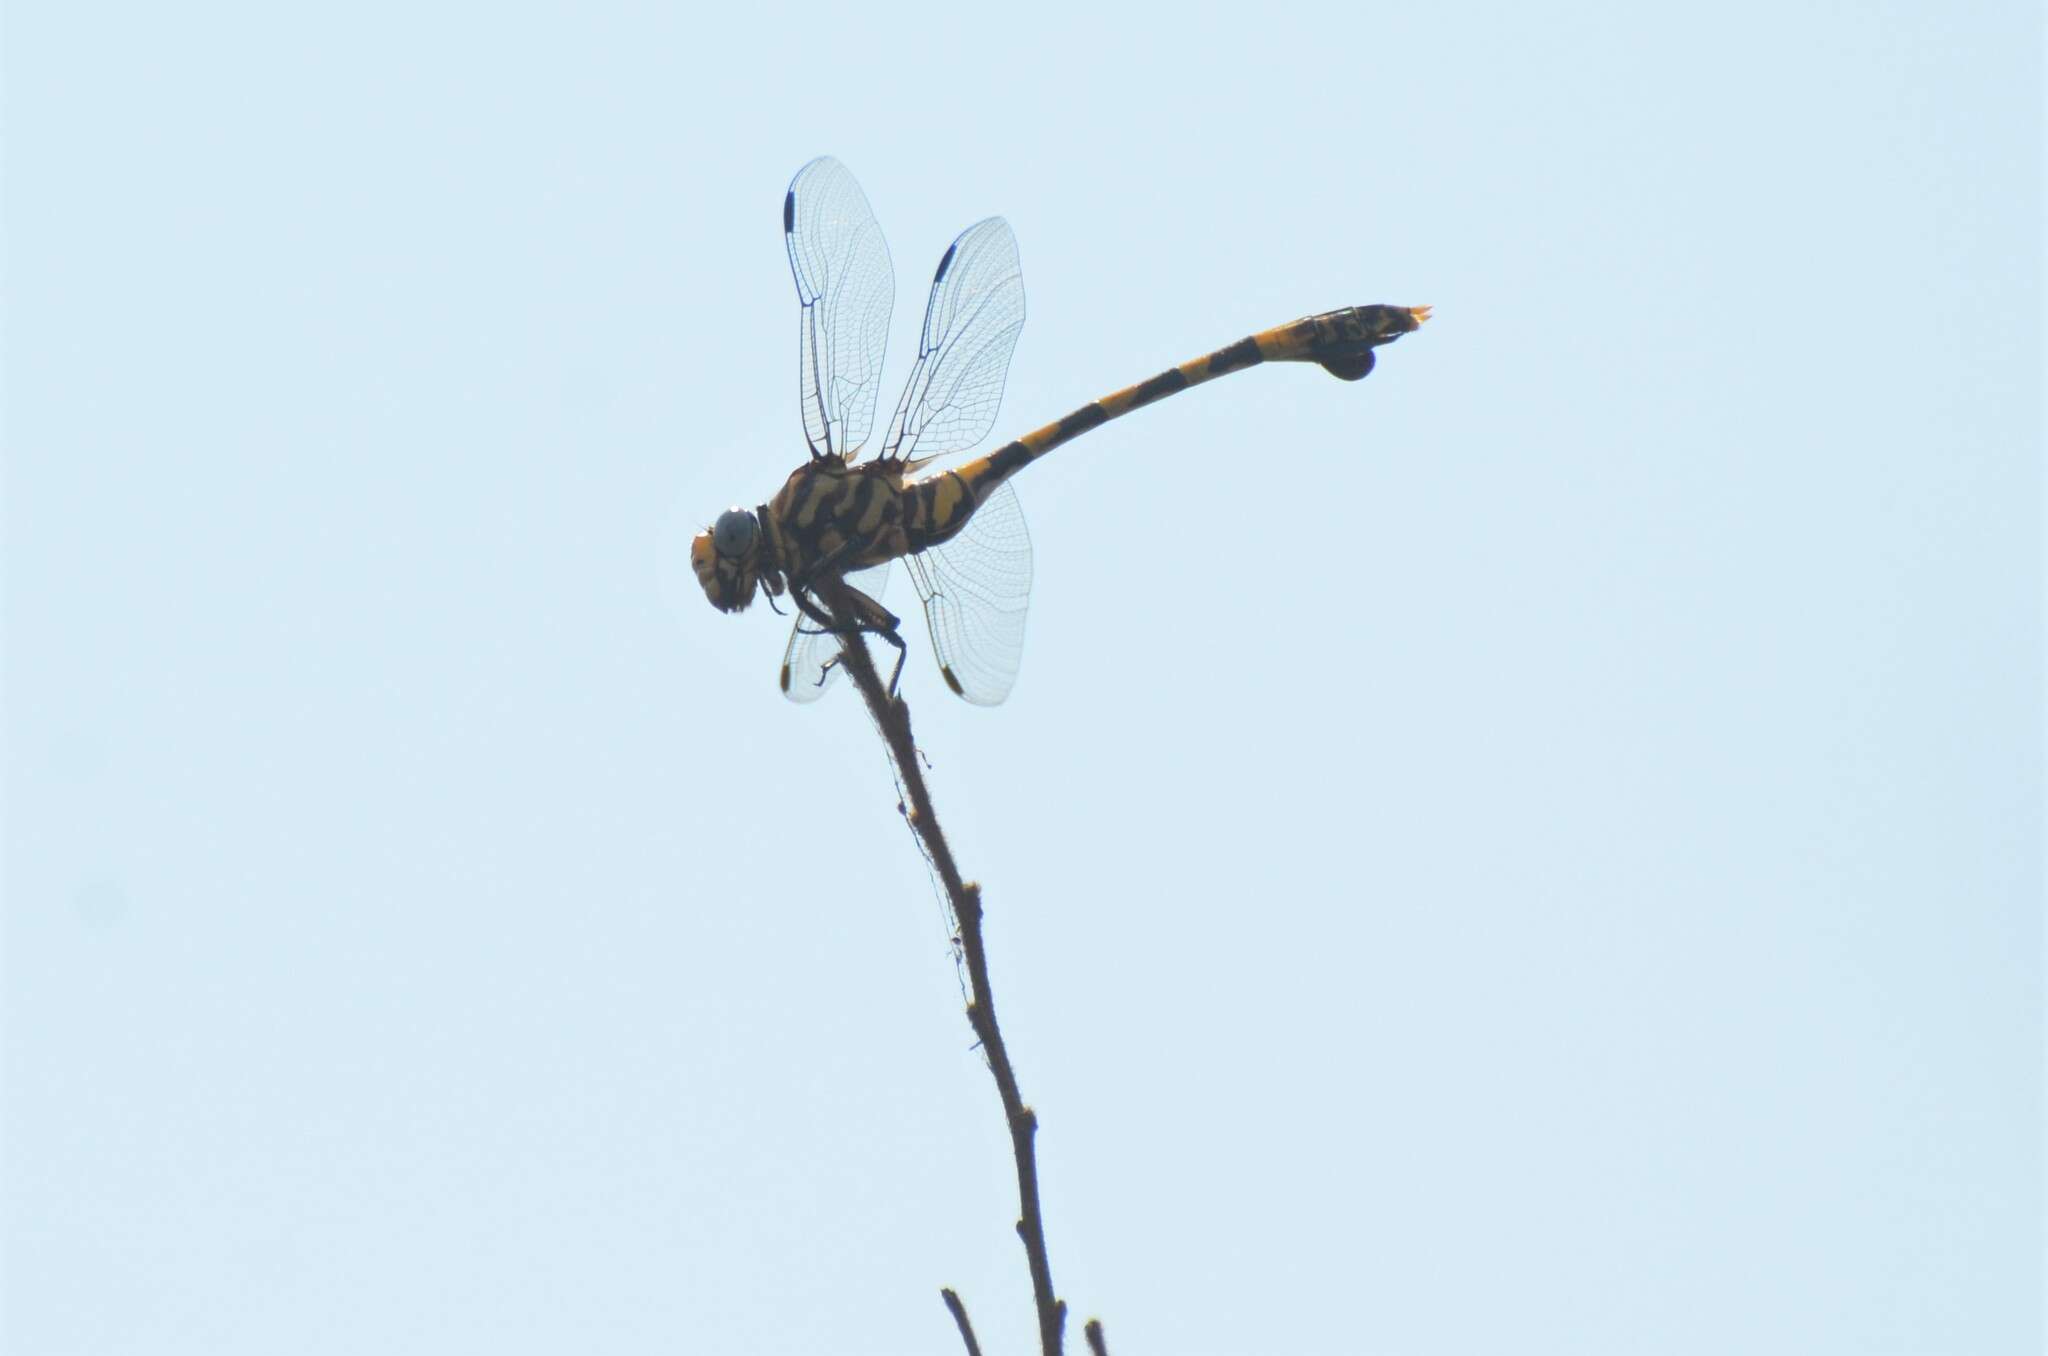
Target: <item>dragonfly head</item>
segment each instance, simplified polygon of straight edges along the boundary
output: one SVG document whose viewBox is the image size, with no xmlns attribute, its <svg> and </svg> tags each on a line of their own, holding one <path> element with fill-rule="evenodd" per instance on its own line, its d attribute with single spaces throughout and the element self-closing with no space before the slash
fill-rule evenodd
<svg viewBox="0 0 2048 1356">
<path fill-rule="evenodd" d="M 721 514 L 711 528 L 696 535 L 691 542 L 692 566 L 711 603 L 724 612 L 743 610 L 752 600 L 762 574 L 761 561 L 762 531 L 756 513 L 733 506 Z"/>
</svg>

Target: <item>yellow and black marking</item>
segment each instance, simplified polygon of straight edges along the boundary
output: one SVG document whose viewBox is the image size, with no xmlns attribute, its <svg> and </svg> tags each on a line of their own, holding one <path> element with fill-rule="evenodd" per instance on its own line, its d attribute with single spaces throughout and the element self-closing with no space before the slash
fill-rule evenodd
<svg viewBox="0 0 2048 1356">
<path fill-rule="evenodd" d="M 744 608 L 758 585 L 774 596 L 790 593 L 805 616 L 823 628 L 839 629 L 808 595 L 817 582 L 925 550 L 955 537 L 1000 484 L 1044 454 L 1116 418 L 1199 384 L 1267 361 L 1313 361 L 1344 380 L 1359 380 L 1373 369 L 1374 349 L 1415 330 L 1430 317 L 1430 308 L 1374 305 L 1328 312 L 1273 327 L 1102 397 L 971 462 L 906 484 L 916 463 L 888 457 L 852 464 L 832 455 L 816 456 L 793 473 L 771 501 L 757 509 L 758 535 L 744 532 L 732 555 L 721 554 L 709 529 L 692 541 L 692 562 L 710 600 L 727 611 Z M 854 616 L 844 630 L 878 633 L 902 653 L 898 619 L 876 601 L 848 588 Z M 961 692 L 959 679 L 944 669 L 948 685 Z M 783 686 L 792 679 L 785 664 Z"/>
<path fill-rule="evenodd" d="M 998 485 L 1040 457 L 1102 424 L 1186 389 L 1266 361 L 1313 361 L 1344 380 L 1359 380 L 1373 369 L 1373 349 L 1415 330 L 1430 317 L 1430 308 L 1372 305 L 1318 314 L 1265 330 L 1108 395 L 948 473 L 909 486 L 908 494 L 931 500 L 922 511 L 906 510 L 906 518 L 918 524 L 908 535 L 914 551 L 956 535 L 974 508 Z"/>
<path fill-rule="evenodd" d="M 802 465 L 762 511 L 777 566 L 794 584 L 805 584 L 825 568 L 841 573 L 881 563 L 916 549 L 905 533 L 904 462 L 879 460 L 849 465 L 830 457 Z"/>
<path fill-rule="evenodd" d="M 809 595 L 819 581 L 890 561 L 913 550 L 902 524 L 908 498 L 903 481 L 906 463 L 892 459 L 850 464 L 831 456 L 812 459 L 791 475 L 773 499 L 758 510 L 764 536 L 761 574 L 775 594 L 786 579 L 789 594 L 809 622 L 823 631 L 876 634 L 898 649 L 898 661 L 890 684 L 892 692 L 907 648 L 899 633 L 900 620 L 877 601 L 851 586 L 842 586 L 842 601 L 852 612 L 838 623 Z M 787 655 L 779 678 L 784 691 L 789 692 L 793 678 Z"/>
<path fill-rule="evenodd" d="M 797 469 L 759 515 L 766 535 L 760 569 L 776 593 L 784 579 L 799 590 L 826 570 L 841 574 L 923 550 L 953 538 L 994 488 L 1046 453 L 1114 419 L 1202 383 L 1268 361 L 1314 361 L 1345 380 L 1357 380 L 1372 369 L 1374 348 L 1415 330 L 1429 317 L 1429 308 L 1374 305 L 1319 314 L 1265 330 L 1098 399 L 973 461 L 906 485 L 907 462 L 885 459 L 850 464 L 833 457 L 815 458 Z"/>
</svg>

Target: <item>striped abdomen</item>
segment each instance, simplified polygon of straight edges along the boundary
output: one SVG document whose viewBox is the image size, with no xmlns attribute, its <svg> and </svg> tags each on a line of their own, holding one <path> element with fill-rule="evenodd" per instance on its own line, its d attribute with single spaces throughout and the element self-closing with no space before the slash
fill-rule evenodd
<svg viewBox="0 0 2048 1356">
<path fill-rule="evenodd" d="M 914 492 L 949 476 L 961 482 L 956 489 L 933 491 L 934 511 L 943 522 L 950 515 L 958 518 L 944 535 L 952 535 L 971 510 L 948 507 L 963 497 L 977 504 L 1010 476 L 1057 447 L 1113 419 L 1204 382 L 1266 361 L 1312 361 L 1345 380 L 1359 380 L 1373 368 L 1373 349 L 1418 328 L 1428 318 L 1429 308 L 1374 305 L 1319 314 L 1265 330 L 1103 397 L 941 477 L 909 487 Z"/>
</svg>

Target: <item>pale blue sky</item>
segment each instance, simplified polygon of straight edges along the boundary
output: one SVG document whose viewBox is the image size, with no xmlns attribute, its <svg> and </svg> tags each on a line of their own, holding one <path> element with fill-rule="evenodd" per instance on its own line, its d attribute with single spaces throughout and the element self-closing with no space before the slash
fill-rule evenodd
<svg viewBox="0 0 2048 1356">
<path fill-rule="evenodd" d="M 1022 680 L 997 711 L 946 696 L 915 621 L 906 685 L 963 865 L 986 883 L 999 998 L 1040 1137 L 1055 1279 L 1122 1353 L 2034 1353 L 2042 1348 L 2041 21 L 2037 5 L 1259 6 L 1247 10 L 846 7 L 838 16 L 672 7 L 71 6 L 37 3 L 5 13 L 5 903 L 0 962 L 0 1347 L 11 1353 L 956 1352 L 938 1286 L 962 1290 L 993 1353 L 1031 1347 L 1010 1169 L 993 1089 L 971 1048 L 941 916 L 866 719 L 847 694 L 797 709 L 775 692 L 781 620 L 716 615 L 677 572 L 681 540 L 730 502 L 759 503 L 803 456 L 779 202 L 790 173 L 820 152 L 852 167 L 888 235 L 900 284 L 886 387 L 901 382 L 933 261 L 964 224 L 1000 211 L 1019 237 L 1030 307 L 997 438 L 1264 325 L 1351 302 L 1435 303 L 1438 317 L 1357 386 L 1291 367 L 1239 374 L 1087 436 L 1020 479 L 1039 566 Z"/>
</svg>

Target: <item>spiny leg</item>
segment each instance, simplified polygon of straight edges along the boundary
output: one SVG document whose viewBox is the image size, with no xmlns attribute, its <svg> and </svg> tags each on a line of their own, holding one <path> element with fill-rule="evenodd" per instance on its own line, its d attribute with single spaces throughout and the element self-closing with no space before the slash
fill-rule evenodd
<svg viewBox="0 0 2048 1356">
<path fill-rule="evenodd" d="M 861 643 L 860 636 L 873 633 L 895 648 L 898 654 L 888 687 L 889 696 L 895 697 L 907 654 L 907 643 L 900 634 L 900 619 L 872 598 L 842 581 L 838 581 L 839 592 L 857 614 L 851 622 L 841 623 L 813 602 L 807 590 L 791 590 L 800 610 L 818 625 L 820 633 L 840 636 L 842 645 Z M 821 686 L 832 666 L 842 661 L 836 655 L 821 671 L 819 682 Z"/>
</svg>

